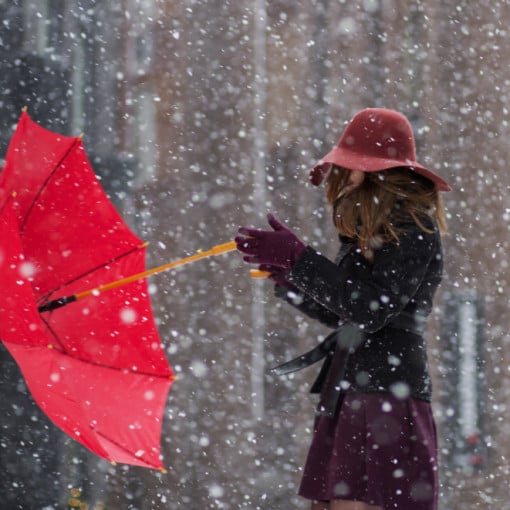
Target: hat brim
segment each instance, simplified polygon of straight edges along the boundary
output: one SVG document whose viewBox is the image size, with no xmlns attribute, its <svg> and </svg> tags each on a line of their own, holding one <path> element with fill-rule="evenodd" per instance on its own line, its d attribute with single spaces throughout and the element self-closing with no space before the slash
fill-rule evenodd
<svg viewBox="0 0 510 510">
<path fill-rule="evenodd" d="M 402 167 L 409 168 L 410 171 L 414 171 L 434 182 L 435 186 L 438 191 L 452 191 L 450 185 L 442 178 L 416 161 L 407 160 L 405 161 L 388 158 L 378 158 L 354 152 L 341 147 L 335 147 L 314 166 L 310 173 L 310 180 L 312 184 L 317 186 L 321 184 L 333 164 L 349 170 L 354 170 L 366 172 L 373 172 L 387 170 L 391 168 Z"/>
</svg>

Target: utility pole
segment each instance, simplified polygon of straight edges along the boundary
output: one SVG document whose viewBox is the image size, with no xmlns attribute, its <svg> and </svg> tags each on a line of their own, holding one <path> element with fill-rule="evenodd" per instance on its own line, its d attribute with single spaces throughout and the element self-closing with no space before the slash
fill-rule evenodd
<svg viewBox="0 0 510 510">
<path fill-rule="evenodd" d="M 254 33 L 253 38 L 254 58 L 254 163 L 253 201 L 255 210 L 259 213 L 266 210 L 267 204 L 266 173 L 266 160 L 267 146 L 265 121 L 266 117 L 266 37 L 267 17 L 265 0 L 254 0 Z M 261 282 L 255 281 L 253 285 L 252 313 L 253 333 L 251 382 L 253 406 L 252 410 L 254 419 L 259 420 L 264 417 L 264 338 L 266 326 L 265 312 L 263 302 L 263 288 Z"/>
</svg>

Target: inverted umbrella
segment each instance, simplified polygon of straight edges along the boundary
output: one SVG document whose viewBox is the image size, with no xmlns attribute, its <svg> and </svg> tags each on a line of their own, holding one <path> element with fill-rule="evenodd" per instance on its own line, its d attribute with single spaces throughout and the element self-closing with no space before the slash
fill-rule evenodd
<svg viewBox="0 0 510 510">
<path fill-rule="evenodd" d="M 154 321 L 146 280 L 138 279 L 104 293 L 55 310 L 43 311 L 49 301 L 143 272 L 145 268 L 145 245 L 126 225 L 109 200 L 92 170 L 80 138 L 65 137 L 46 130 L 34 122 L 23 112 L 9 146 L 0 180 L 3 202 L 0 214 L 0 272 L 2 280 L 2 296 L 0 300 L 0 337 L 19 365 L 34 398 L 50 419 L 76 440 L 100 456 L 111 461 L 162 469 L 160 454 L 160 435 L 166 398 L 174 377 L 165 355 Z"/>
</svg>

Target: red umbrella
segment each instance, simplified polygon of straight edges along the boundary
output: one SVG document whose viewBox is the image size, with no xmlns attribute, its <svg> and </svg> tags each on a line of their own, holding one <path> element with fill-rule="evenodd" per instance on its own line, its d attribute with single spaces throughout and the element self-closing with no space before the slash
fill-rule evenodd
<svg viewBox="0 0 510 510">
<path fill-rule="evenodd" d="M 69 435 L 100 456 L 111 461 L 162 469 L 160 454 L 160 435 L 166 398 L 174 377 L 165 355 L 154 321 L 146 281 L 139 278 L 104 293 L 49 311 L 42 311 L 49 301 L 99 287 L 103 284 L 145 272 L 145 245 L 127 226 L 108 199 L 92 170 L 80 138 L 65 137 L 43 129 L 24 112 L 13 135 L 0 176 L 0 189 L 4 194 L 0 217 L 0 270 L 3 296 L 0 300 L 0 337 L 18 363 L 34 398 L 47 415 Z"/>
</svg>

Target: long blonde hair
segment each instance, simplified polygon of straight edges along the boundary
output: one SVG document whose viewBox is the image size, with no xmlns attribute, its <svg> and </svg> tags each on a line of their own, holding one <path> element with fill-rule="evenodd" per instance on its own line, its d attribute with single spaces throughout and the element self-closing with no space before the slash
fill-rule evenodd
<svg viewBox="0 0 510 510">
<path fill-rule="evenodd" d="M 443 201 L 432 181 L 405 167 L 400 167 L 374 172 L 366 172 L 362 183 L 344 196 L 343 191 L 348 183 L 350 171 L 346 169 L 333 165 L 326 182 L 326 195 L 328 203 L 332 206 L 333 220 L 335 227 L 341 235 L 356 239 L 359 247 L 368 259 L 372 258 L 373 250 L 384 243 L 393 241 L 399 243 L 399 221 L 410 216 L 423 231 L 431 233 L 430 229 L 425 226 L 422 220 L 427 216 L 435 219 L 441 232 L 446 233 L 447 229 Z"/>
</svg>

